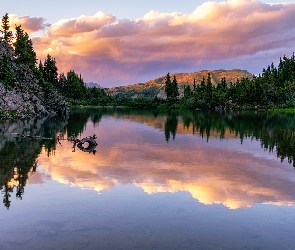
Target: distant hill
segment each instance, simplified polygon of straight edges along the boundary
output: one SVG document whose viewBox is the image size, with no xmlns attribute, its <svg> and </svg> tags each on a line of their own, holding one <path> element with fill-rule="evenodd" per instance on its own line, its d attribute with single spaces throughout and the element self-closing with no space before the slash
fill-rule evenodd
<svg viewBox="0 0 295 250">
<path fill-rule="evenodd" d="M 86 87 L 89 88 L 93 88 L 94 87 L 98 88 L 102 88 L 98 83 L 90 82 L 88 83 L 86 83 Z"/>
<path fill-rule="evenodd" d="M 227 82 L 235 82 L 239 79 L 243 77 L 247 77 L 252 80 L 252 74 L 245 70 L 236 69 L 228 70 L 221 70 L 203 70 L 199 72 L 189 73 L 180 73 L 170 74 L 172 80 L 175 75 L 178 83 L 180 96 L 182 95 L 184 87 L 188 85 L 193 85 L 194 79 L 196 80 L 196 84 L 200 84 L 203 77 L 207 79 L 209 73 L 210 73 L 213 85 L 217 84 L 224 76 Z M 153 97 L 157 96 L 162 98 L 165 97 L 165 93 L 164 89 L 165 85 L 165 76 L 160 77 L 143 83 L 139 83 L 131 85 L 116 87 L 105 89 L 108 94 L 112 96 L 129 97 L 133 98 L 140 97 Z"/>
</svg>

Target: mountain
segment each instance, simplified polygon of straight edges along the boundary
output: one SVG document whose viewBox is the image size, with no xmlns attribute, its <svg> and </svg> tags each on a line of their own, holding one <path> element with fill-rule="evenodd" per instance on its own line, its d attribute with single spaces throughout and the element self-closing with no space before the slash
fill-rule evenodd
<svg viewBox="0 0 295 250">
<path fill-rule="evenodd" d="M 195 78 L 196 84 L 200 84 L 203 77 L 207 79 L 209 73 L 210 73 L 213 85 L 217 84 L 224 76 L 227 82 L 235 82 L 239 79 L 243 77 L 247 77 L 252 80 L 252 74 L 245 70 L 237 69 L 225 70 L 221 69 L 219 70 L 203 70 L 199 72 L 189 73 L 178 73 L 170 74 L 172 80 L 175 75 L 177 80 L 179 88 L 180 95 L 182 95 L 184 87 L 188 85 L 192 86 Z M 127 97 L 135 98 L 138 97 L 152 97 L 156 96 L 161 98 L 165 97 L 165 90 L 164 92 L 165 84 L 165 75 L 160 77 L 143 83 L 139 83 L 131 85 L 116 87 L 105 89 L 108 94 L 112 96 Z"/>
<path fill-rule="evenodd" d="M 93 88 L 94 87 L 98 88 L 102 88 L 98 83 L 90 82 L 88 83 L 86 83 L 86 87 L 89 88 Z"/>
</svg>

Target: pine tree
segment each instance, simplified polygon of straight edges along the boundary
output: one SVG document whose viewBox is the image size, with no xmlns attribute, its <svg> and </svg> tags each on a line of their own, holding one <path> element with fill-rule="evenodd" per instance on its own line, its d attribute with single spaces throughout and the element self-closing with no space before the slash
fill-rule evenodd
<svg viewBox="0 0 295 250">
<path fill-rule="evenodd" d="M 16 83 L 16 80 L 13 73 L 12 68 L 11 62 L 7 56 L 5 54 L 0 61 L 0 82 L 4 84 L 4 86 L 8 89 L 10 89 L 14 87 Z"/>
<path fill-rule="evenodd" d="M 206 101 L 208 106 L 210 106 L 212 98 L 212 91 L 213 93 L 212 89 L 213 89 L 212 85 L 211 76 L 209 72 L 208 75 L 206 83 L 205 99 Z"/>
<path fill-rule="evenodd" d="M 2 20 L 2 24 L 1 26 L 3 30 L 0 30 L 1 33 L 3 34 L 2 39 L 3 39 L 9 43 L 10 44 L 12 40 L 13 36 L 12 32 L 10 31 L 9 30 L 10 26 L 9 25 L 9 16 L 7 12 L 3 17 Z"/>
<path fill-rule="evenodd" d="M 203 77 L 199 86 L 201 86 L 199 88 L 199 92 L 201 93 L 199 93 L 202 99 L 203 99 L 205 95 L 206 85 L 205 78 Z"/>
<path fill-rule="evenodd" d="M 49 87 L 45 80 L 43 75 L 44 71 L 43 65 L 41 60 L 40 60 L 38 68 L 35 70 L 35 74 L 39 82 L 39 84 L 42 88 L 47 89 L 45 88 Z"/>
<path fill-rule="evenodd" d="M 187 99 L 191 97 L 191 89 L 189 85 L 187 85 L 186 87 L 185 85 L 184 92 L 184 98 Z"/>
<path fill-rule="evenodd" d="M 16 63 L 27 65 L 33 70 L 35 71 L 36 69 L 36 60 L 37 62 L 36 54 L 33 48 L 33 44 L 27 33 L 22 29 L 20 25 L 16 27 L 16 40 L 13 45 L 14 45 L 15 49 Z"/>
<path fill-rule="evenodd" d="M 194 77 L 193 88 L 193 92 L 195 95 L 196 89 L 196 81 Z"/>
<path fill-rule="evenodd" d="M 40 60 L 38 68 L 39 71 L 43 73 L 44 70 L 43 65 L 41 60 Z"/>
<path fill-rule="evenodd" d="M 64 95 L 66 91 L 67 83 L 67 79 L 65 75 L 63 74 L 65 73 L 61 73 L 59 76 L 58 81 L 58 86 L 59 86 L 58 88 L 62 95 Z"/>
<path fill-rule="evenodd" d="M 57 69 L 55 58 L 51 57 L 52 56 L 48 54 L 44 62 L 43 69 L 43 76 L 45 81 L 52 86 L 57 89 L 58 87 L 58 67 Z M 40 69 L 40 65 L 39 63 L 39 67 Z"/>
<path fill-rule="evenodd" d="M 172 82 L 172 91 L 173 95 L 172 93 L 173 102 L 177 102 L 175 101 L 177 100 L 179 95 L 178 86 L 175 74 Z"/>
<path fill-rule="evenodd" d="M 165 83 L 165 93 L 167 97 L 168 102 L 170 100 L 171 100 L 173 93 L 172 83 L 171 80 L 170 73 L 167 73 Z"/>
<path fill-rule="evenodd" d="M 82 78 L 77 75 L 74 71 L 71 71 L 67 73 L 67 78 L 65 90 L 65 93 L 64 93 L 66 97 L 74 99 L 81 99 L 85 97 L 87 90 L 87 89 L 84 82 Z"/>
</svg>

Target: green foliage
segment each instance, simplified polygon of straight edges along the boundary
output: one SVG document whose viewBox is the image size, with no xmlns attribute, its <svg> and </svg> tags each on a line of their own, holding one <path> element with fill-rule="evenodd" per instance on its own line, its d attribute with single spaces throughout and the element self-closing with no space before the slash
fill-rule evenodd
<svg viewBox="0 0 295 250">
<path fill-rule="evenodd" d="M 171 83 L 171 78 L 169 72 L 166 76 L 165 85 L 165 95 L 166 93 L 168 103 L 172 105 L 173 104 L 176 102 L 179 95 L 177 81 L 175 75 L 174 77 L 172 82 Z"/>
<path fill-rule="evenodd" d="M 184 87 L 184 99 L 187 99 L 191 97 L 192 96 L 192 92 L 190 86 L 191 85 L 188 85 Z"/>
<path fill-rule="evenodd" d="M 94 86 L 95 87 L 89 88 L 88 87 L 86 93 L 86 97 L 87 99 L 96 98 L 102 98 L 106 96 L 106 94 L 104 90 L 105 89 L 98 88 Z"/>
<path fill-rule="evenodd" d="M 79 77 L 74 71 L 71 71 L 67 73 L 67 79 L 66 84 L 64 90 L 64 94 L 67 98 L 76 99 L 85 99 L 86 95 L 87 89 L 83 80 L 80 75 Z"/>
<path fill-rule="evenodd" d="M 39 69 L 39 70 L 42 74 L 43 78 L 47 84 L 55 88 L 56 89 L 58 89 L 58 67 L 57 69 L 55 58 L 48 54 L 44 62 L 44 66 L 40 60 Z"/>
<path fill-rule="evenodd" d="M 62 95 L 65 95 L 66 85 L 67 87 L 67 79 L 65 75 L 63 74 L 65 73 L 61 73 L 58 78 L 58 89 Z"/>
<path fill-rule="evenodd" d="M 12 33 L 9 29 L 10 28 L 9 23 L 9 17 L 7 12 L 3 17 L 2 20 L 2 25 L 1 23 L 2 30 L 0 30 L 1 33 L 3 34 L 1 38 L 5 40 L 6 41 L 10 44 L 13 38 L 13 34 Z"/>
<path fill-rule="evenodd" d="M 4 55 L 2 59 L 1 61 L 0 59 L 0 82 L 4 84 L 4 85 L 7 89 L 11 89 L 15 86 L 16 82 L 16 80 L 13 73 L 12 69 L 12 65 L 11 62 L 8 57 Z"/>
<path fill-rule="evenodd" d="M 30 69 L 35 70 L 36 66 L 36 60 L 37 62 L 36 54 L 33 48 L 33 44 L 27 33 L 22 29 L 20 25 L 16 27 L 16 39 L 13 45 L 14 45 L 15 49 L 15 53 L 16 59 L 15 58 L 16 63 L 23 64 L 29 66 Z"/>
<path fill-rule="evenodd" d="M 187 108 L 207 109 L 264 109 L 276 107 L 282 107 L 289 108 L 295 105 L 294 97 L 295 91 L 295 59 L 294 53 L 290 59 L 284 56 L 277 68 L 272 64 L 265 69 L 263 69 L 263 74 L 258 76 L 253 76 L 253 79 L 245 78 L 237 79 L 236 83 L 227 83 L 225 78 L 223 78 L 214 86 L 212 85 L 210 73 L 207 79 L 203 78 L 198 86 L 196 84 L 194 79 L 193 91 L 192 91 L 194 100 L 192 104 L 189 95 L 189 89 L 185 87 L 183 100 L 180 101 L 180 104 Z"/>
<path fill-rule="evenodd" d="M 166 76 L 165 85 L 165 93 L 167 97 L 167 99 L 171 97 L 173 93 L 172 87 L 171 76 L 170 78 L 170 74 L 169 72 Z"/>
<path fill-rule="evenodd" d="M 175 76 L 173 77 L 172 86 L 172 96 L 171 96 L 174 102 L 176 102 L 176 101 L 179 96 L 178 84 Z"/>
</svg>

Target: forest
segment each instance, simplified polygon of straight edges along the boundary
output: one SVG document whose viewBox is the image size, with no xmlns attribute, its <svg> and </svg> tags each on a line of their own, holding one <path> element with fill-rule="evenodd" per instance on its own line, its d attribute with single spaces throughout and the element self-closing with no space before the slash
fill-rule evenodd
<svg viewBox="0 0 295 250">
<path fill-rule="evenodd" d="M 254 75 L 252 79 L 246 78 L 237 79 L 237 82 L 227 82 L 225 78 L 220 79 L 218 83 L 213 86 L 210 74 L 200 82 L 194 81 L 194 85 L 188 85 L 184 88 L 182 96 L 180 95 L 176 77 L 171 79 L 169 72 L 165 80 L 165 89 L 166 99 L 156 97 L 158 96 L 139 98 L 125 98 L 107 95 L 105 89 L 93 87 L 88 89 L 81 75 L 72 70 L 66 73 L 57 73 L 59 72 L 55 58 L 48 54 L 44 60 L 38 60 L 34 50 L 32 41 L 29 36 L 20 25 L 15 27 L 15 32 L 10 31 L 9 20 L 9 16 L 7 13 L 2 19 L 0 40 L 5 42 L 13 47 L 14 51 L 13 59 L 14 63 L 26 65 L 32 70 L 40 85 L 45 92 L 48 89 L 55 89 L 66 99 L 69 106 L 104 106 L 138 108 L 162 108 L 214 110 L 262 110 L 280 108 L 295 108 L 295 58 L 294 53 L 289 57 L 285 56 L 281 57 L 277 68 L 273 63 L 262 70 L 262 74 Z M 16 80 L 13 74 L 11 58 L 4 55 L 0 59 L 0 82 L 8 89 L 13 89 Z"/>
</svg>

